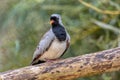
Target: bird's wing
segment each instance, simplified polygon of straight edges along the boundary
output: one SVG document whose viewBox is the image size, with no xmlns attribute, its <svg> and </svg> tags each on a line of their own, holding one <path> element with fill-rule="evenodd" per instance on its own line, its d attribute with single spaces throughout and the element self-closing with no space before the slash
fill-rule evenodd
<svg viewBox="0 0 120 80">
<path fill-rule="evenodd" d="M 46 51 L 47 51 L 47 48 L 48 50 L 50 46 L 54 39 L 54 35 L 51 29 L 42 37 L 42 38 L 40 42 L 39 43 L 39 44 L 36 49 L 33 55 L 33 59 L 31 64 L 32 64 L 36 63 L 42 54 Z"/>
<path fill-rule="evenodd" d="M 61 57 L 64 55 L 64 53 L 67 51 L 70 45 L 70 35 L 67 33 L 67 37 L 66 37 L 66 48 L 62 55 L 61 55 Z M 66 31 L 67 32 L 67 31 Z"/>
<path fill-rule="evenodd" d="M 69 45 L 70 43 L 70 36 L 67 31 L 67 38 Z"/>
</svg>

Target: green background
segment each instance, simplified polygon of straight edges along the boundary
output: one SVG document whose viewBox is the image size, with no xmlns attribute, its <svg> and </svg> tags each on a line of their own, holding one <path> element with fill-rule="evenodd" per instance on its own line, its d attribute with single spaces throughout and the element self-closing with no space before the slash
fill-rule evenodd
<svg viewBox="0 0 120 80">
<path fill-rule="evenodd" d="M 90 4 L 90 5 L 99 9 L 101 9 L 101 11 L 97 11 L 92 8 L 82 4 L 80 1 L 76 0 L 0 0 L 0 70 L 1 72 L 13 69 L 24 67 L 29 65 L 32 59 L 32 56 L 35 49 L 39 41 L 44 33 L 51 27 L 49 23 L 49 18 L 51 14 L 56 13 L 60 14 L 62 18 L 63 24 L 70 34 L 71 38 L 71 45 L 69 49 L 62 58 L 72 57 L 76 56 L 95 52 L 120 46 L 120 14 L 115 14 L 111 11 L 119 11 L 120 13 L 120 0 L 82 0 L 85 2 Z M 78 80 L 120 80 L 120 72 L 111 72 L 113 73 L 108 73 L 94 76 L 90 77 L 75 79 Z M 105 13 L 106 10 L 110 10 L 110 15 L 109 13 Z"/>
</svg>

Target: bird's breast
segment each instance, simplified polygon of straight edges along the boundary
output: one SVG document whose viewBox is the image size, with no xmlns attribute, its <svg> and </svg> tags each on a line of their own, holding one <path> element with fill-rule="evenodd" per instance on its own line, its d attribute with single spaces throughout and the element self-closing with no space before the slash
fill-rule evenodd
<svg viewBox="0 0 120 80">
<path fill-rule="evenodd" d="M 41 55 L 40 60 L 52 59 L 56 59 L 60 57 L 62 55 L 66 48 L 66 41 L 62 41 L 62 42 L 57 40 L 56 38 L 52 43 L 48 50 L 44 52 L 42 56 Z"/>
</svg>

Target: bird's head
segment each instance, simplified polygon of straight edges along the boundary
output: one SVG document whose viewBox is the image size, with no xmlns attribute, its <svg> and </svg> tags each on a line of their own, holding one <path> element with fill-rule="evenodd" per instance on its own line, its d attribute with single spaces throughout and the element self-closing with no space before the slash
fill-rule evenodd
<svg viewBox="0 0 120 80">
<path fill-rule="evenodd" d="M 62 25 L 61 16 L 58 14 L 52 14 L 50 18 L 50 24 L 53 26 Z"/>
</svg>

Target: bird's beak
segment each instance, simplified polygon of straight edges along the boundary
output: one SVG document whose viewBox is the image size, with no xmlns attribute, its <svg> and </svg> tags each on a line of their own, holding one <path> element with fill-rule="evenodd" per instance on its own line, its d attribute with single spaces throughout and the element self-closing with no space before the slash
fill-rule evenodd
<svg viewBox="0 0 120 80">
<path fill-rule="evenodd" d="M 50 20 L 50 21 L 51 26 L 54 22 L 54 20 Z"/>
</svg>

